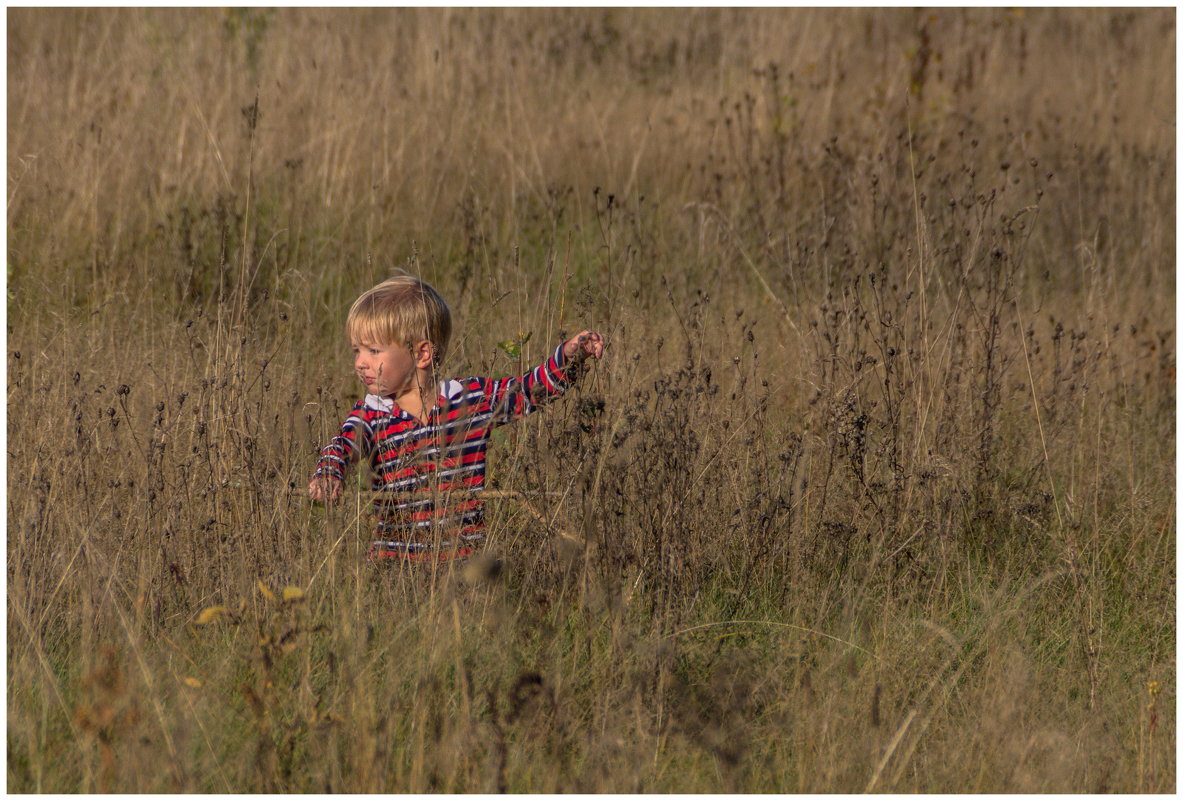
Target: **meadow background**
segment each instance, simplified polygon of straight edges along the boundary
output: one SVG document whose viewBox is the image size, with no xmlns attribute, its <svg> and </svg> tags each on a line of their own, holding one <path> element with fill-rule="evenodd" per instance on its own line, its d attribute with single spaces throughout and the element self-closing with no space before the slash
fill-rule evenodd
<svg viewBox="0 0 1183 801">
<path fill-rule="evenodd" d="M 728 791 L 1171 792 L 1175 789 L 1175 11 L 1155 10 L 106 10 L 12 9 L 8 9 L 7 788 L 14 792 Z M 327 512 L 300 496 L 318 451 L 357 396 L 342 325 L 353 296 L 399 269 L 422 275 L 450 299 L 458 319 L 448 372 L 509 374 L 540 359 L 564 334 L 595 326 L 609 338 L 609 354 L 570 398 L 502 435 L 492 465 L 498 485 L 531 493 L 544 525 L 517 502 L 490 502 L 491 555 L 460 572 L 387 569 L 364 561 L 370 531 L 358 498 Z"/>
</svg>

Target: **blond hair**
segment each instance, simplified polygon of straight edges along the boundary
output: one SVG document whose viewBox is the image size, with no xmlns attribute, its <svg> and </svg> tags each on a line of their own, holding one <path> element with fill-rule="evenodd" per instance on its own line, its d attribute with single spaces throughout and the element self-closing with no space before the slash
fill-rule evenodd
<svg viewBox="0 0 1183 801">
<path fill-rule="evenodd" d="M 364 341 L 387 346 L 398 344 L 411 348 L 420 341 L 427 340 L 433 345 L 435 364 L 441 362 L 446 352 L 451 332 L 451 313 L 447 304 L 434 288 L 414 276 L 398 275 L 386 280 L 360 295 L 350 308 L 346 323 L 346 331 L 351 341 Z"/>
</svg>

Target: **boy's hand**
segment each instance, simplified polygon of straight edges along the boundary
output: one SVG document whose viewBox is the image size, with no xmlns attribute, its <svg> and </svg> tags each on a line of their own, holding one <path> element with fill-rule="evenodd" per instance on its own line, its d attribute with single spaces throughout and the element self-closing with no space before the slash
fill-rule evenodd
<svg viewBox="0 0 1183 801">
<path fill-rule="evenodd" d="M 604 345 L 604 339 L 599 333 L 592 331 L 583 331 L 564 343 L 563 348 L 564 356 L 568 359 L 577 361 L 587 357 L 598 359 L 602 357 Z"/>
<path fill-rule="evenodd" d="M 308 488 L 308 496 L 313 501 L 328 504 L 336 503 L 342 493 L 343 482 L 332 477 L 323 475 L 312 478 Z"/>
</svg>

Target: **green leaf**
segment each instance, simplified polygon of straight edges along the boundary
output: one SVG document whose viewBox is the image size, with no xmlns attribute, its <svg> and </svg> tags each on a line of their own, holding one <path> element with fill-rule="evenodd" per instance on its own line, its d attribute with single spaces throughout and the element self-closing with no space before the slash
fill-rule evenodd
<svg viewBox="0 0 1183 801">
<path fill-rule="evenodd" d="M 520 357 L 523 346 L 529 341 L 532 336 L 532 332 L 518 332 L 518 339 L 514 339 L 498 342 L 497 345 L 510 357 L 516 359 Z"/>
</svg>

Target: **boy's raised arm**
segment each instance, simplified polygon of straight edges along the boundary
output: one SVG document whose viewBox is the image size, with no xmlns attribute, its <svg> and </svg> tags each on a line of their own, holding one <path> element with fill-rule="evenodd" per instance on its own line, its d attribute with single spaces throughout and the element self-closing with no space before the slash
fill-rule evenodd
<svg viewBox="0 0 1183 801">
<path fill-rule="evenodd" d="M 502 425 L 532 413 L 540 406 L 564 394 L 582 371 L 577 368 L 588 358 L 601 359 L 604 348 L 604 338 L 597 332 L 585 330 L 559 345 L 546 361 L 525 375 L 500 379 L 485 379 L 485 391 L 495 415 L 494 425 Z"/>
</svg>

